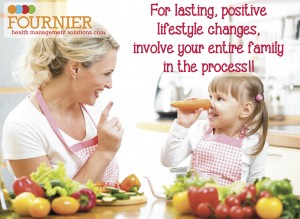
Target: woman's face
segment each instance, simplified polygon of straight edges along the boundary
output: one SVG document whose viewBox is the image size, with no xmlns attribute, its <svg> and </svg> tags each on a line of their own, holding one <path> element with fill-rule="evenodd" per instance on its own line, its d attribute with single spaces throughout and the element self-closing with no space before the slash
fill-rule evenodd
<svg viewBox="0 0 300 219">
<path fill-rule="evenodd" d="M 236 127 L 240 126 L 240 106 L 238 101 L 233 97 L 229 94 L 226 94 L 219 92 L 215 93 L 210 93 L 210 98 L 212 105 L 212 107 L 208 110 L 208 114 L 209 124 L 211 127 L 226 131 L 230 130 L 231 129 L 236 129 Z"/>
<path fill-rule="evenodd" d="M 115 68 L 117 56 L 117 52 L 115 50 L 111 50 L 107 55 L 100 60 L 94 63 L 89 67 L 87 68 L 81 65 L 78 70 L 77 85 L 76 92 L 77 98 L 80 103 L 90 105 L 94 105 L 96 100 L 99 96 L 102 91 L 106 88 L 112 88 L 112 74 Z"/>
</svg>

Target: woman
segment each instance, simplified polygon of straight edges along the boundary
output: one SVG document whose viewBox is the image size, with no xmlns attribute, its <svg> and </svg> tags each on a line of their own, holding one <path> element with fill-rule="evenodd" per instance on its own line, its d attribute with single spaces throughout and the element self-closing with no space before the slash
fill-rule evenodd
<svg viewBox="0 0 300 219">
<path fill-rule="evenodd" d="M 101 113 L 99 108 L 94 109 L 96 101 L 103 90 L 112 88 L 112 74 L 115 68 L 117 53 L 119 45 L 103 27 L 93 24 L 93 29 L 102 35 L 90 37 L 64 35 L 51 38 L 38 38 L 33 40 L 29 52 L 27 53 L 23 70 L 19 75 L 26 87 L 34 92 L 22 101 L 8 116 L 4 125 L 2 146 L 5 159 L 11 172 L 17 177 L 24 175 L 29 175 L 43 162 L 50 166 L 55 167 L 60 160 L 65 164 L 68 176 L 84 184 L 89 178 L 93 181 L 104 181 L 108 183 L 117 183 L 119 171 L 115 156 L 120 146 L 124 130 L 117 118 L 108 119 L 113 103 L 109 103 Z"/>
</svg>

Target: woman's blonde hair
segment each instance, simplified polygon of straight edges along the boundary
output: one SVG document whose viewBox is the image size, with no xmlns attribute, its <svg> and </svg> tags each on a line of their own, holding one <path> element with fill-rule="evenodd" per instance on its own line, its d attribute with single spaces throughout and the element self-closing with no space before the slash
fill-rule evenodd
<svg viewBox="0 0 300 219">
<path fill-rule="evenodd" d="M 91 36 L 65 35 L 67 34 L 44 38 L 36 38 L 31 41 L 28 51 L 23 58 L 18 68 L 18 70 L 13 73 L 17 80 L 18 80 L 22 83 L 24 87 L 30 90 L 36 90 L 40 87 L 45 84 L 51 79 L 61 74 L 66 64 L 70 60 L 82 63 L 85 67 L 89 67 L 94 62 L 98 61 L 106 55 L 113 49 L 117 51 L 119 49 L 119 45 L 107 30 L 97 23 L 91 22 L 93 29 L 88 29 L 95 33 L 100 33 L 100 34 Z"/>
<path fill-rule="evenodd" d="M 222 73 L 222 74 L 214 78 L 209 85 L 209 92 L 219 92 L 229 94 L 233 97 L 239 102 L 244 103 L 250 101 L 254 105 L 254 109 L 251 115 L 245 120 L 245 125 L 252 127 L 247 131 L 246 136 L 249 136 L 259 131 L 260 137 L 256 150 L 253 155 L 259 154 L 262 150 L 266 141 L 266 139 L 268 128 L 268 112 L 266 104 L 263 99 L 264 95 L 264 87 L 262 81 L 258 77 L 253 74 L 247 73 Z M 262 98 L 256 98 L 260 96 Z"/>
</svg>

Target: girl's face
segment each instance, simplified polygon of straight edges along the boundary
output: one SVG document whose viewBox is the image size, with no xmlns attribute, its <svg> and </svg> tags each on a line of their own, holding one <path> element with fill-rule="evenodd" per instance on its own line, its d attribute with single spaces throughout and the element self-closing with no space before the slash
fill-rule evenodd
<svg viewBox="0 0 300 219">
<path fill-rule="evenodd" d="M 222 131 L 226 133 L 232 132 L 230 131 L 232 130 L 238 130 L 241 125 L 240 120 L 240 105 L 238 101 L 233 97 L 229 94 L 225 94 L 220 92 L 214 93 L 210 92 L 210 98 L 212 105 L 212 106 L 208 111 L 208 113 L 209 125 L 214 128 Z"/>
<path fill-rule="evenodd" d="M 108 89 L 112 88 L 112 74 L 115 68 L 116 64 L 117 54 L 115 50 L 111 50 L 105 57 L 98 61 L 94 63 L 88 68 L 81 66 L 78 71 L 78 77 L 77 81 L 80 83 L 77 83 L 77 97 L 80 103 L 90 105 L 94 105 L 96 100 L 99 96 L 102 91 L 106 88 Z"/>
</svg>

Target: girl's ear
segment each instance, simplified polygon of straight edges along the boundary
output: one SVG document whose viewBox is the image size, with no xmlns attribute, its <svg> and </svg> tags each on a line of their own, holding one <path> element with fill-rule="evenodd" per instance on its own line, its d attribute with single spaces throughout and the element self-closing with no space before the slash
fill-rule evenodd
<svg viewBox="0 0 300 219">
<path fill-rule="evenodd" d="M 242 107 L 242 109 L 240 113 L 240 118 L 244 119 L 248 117 L 252 114 L 254 107 L 253 103 L 251 102 L 246 102 Z"/>
</svg>

